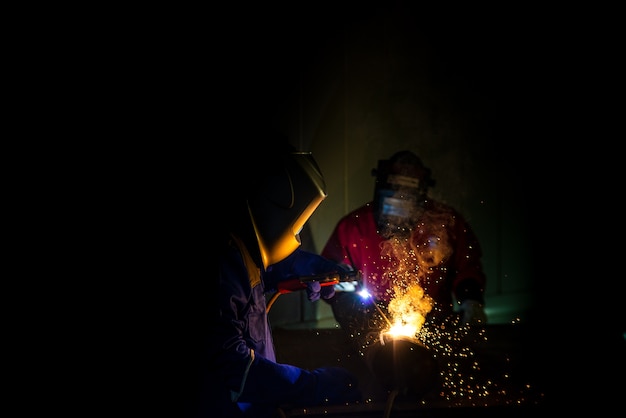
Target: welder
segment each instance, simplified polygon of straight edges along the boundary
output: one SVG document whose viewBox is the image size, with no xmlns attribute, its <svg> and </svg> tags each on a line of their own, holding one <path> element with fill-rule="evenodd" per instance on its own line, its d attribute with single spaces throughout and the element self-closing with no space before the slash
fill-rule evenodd
<svg viewBox="0 0 626 418">
<path fill-rule="evenodd" d="M 215 322 L 210 339 L 209 372 L 201 396 L 200 416 L 245 417 L 272 417 L 281 406 L 316 406 L 359 401 L 361 397 L 356 378 L 347 369 L 332 366 L 309 370 L 277 362 L 267 311 L 266 294 L 277 289 L 279 283 L 299 277 L 334 275 L 348 270 L 321 256 L 301 249 L 299 232 L 327 194 L 324 178 L 311 152 L 298 152 L 283 139 L 262 138 L 237 155 L 236 166 L 224 171 L 223 176 L 216 180 L 215 201 L 223 209 L 223 218 L 218 221 L 219 246 L 218 265 L 210 280 L 214 280 L 215 300 L 211 314 Z M 310 301 L 332 297 L 335 291 L 333 286 L 322 286 L 319 280 L 306 282 L 306 293 Z"/>
<path fill-rule="evenodd" d="M 432 304 L 425 314 L 430 322 L 482 326 L 486 324 L 487 318 L 484 308 L 484 293 L 486 278 L 481 262 L 482 252 L 476 236 L 463 216 L 452 207 L 429 196 L 429 191 L 435 184 L 431 171 L 416 154 L 407 149 L 393 154 L 389 159 L 381 159 L 371 173 L 375 178 L 373 199 L 347 214 L 339 220 L 321 253 L 325 257 L 354 269 L 362 271 L 363 279 L 362 285 L 374 301 L 384 308 L 392 301 L 405 293 L 413 286 L 418 286 Z M 357 292 L 344 291 L 329 299 L 338 322 L 352 333 L 364 333 L 362 326 L 372 326 L 371 314 L 377 313 L 370 305 L 364 304 Z"/>
</svg>

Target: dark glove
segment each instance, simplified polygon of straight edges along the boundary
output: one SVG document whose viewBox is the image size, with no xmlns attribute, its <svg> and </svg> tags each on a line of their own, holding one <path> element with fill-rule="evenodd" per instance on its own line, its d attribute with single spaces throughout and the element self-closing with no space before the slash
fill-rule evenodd
<svg viewBox="0 0 626 418">
<path fill-rule="evenodd" d="M 243 391 L 239 396 L 238 401 L 243 402 L 289 405 L 300 406 L 311 406 L 329 404 L 337 404 L 360 401 L 362 398 L 357 379 L 346 369 L 338 367 L 323 367 L 311 371 L 287 364 L 276 363 L 259 356 L 254 361 L 250 369 Z"/>
<path fill-rule="evenodd" d="M 487 321 L 487 317 L 483 306 L 480 302 L 471 299 L 467 299 L 460 304 L 460 309 L 462 316 L 462 320 L 463 324 L 476 325 L 485 325 Z"/>
<path fill-rule="evenodd" d="M 307 283 L 306 291 L 308 300 L 312 302 L 320 299 L 320 297 L 327 300 L 333 297 L 335 294 L 334 284 L 323 286 L 317 281 Z"/>
</svg>

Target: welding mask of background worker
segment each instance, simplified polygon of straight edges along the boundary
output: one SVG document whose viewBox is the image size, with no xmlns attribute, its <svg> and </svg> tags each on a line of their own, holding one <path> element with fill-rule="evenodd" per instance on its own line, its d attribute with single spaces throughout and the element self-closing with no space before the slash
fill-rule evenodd
<svg viewBox="0 0 626 418">
<path fill-rule="evenodd" d="M 379 160 L 377 169 L 373 169 L 372 173 L 376 178 L 373 205 L 374 216 L 379 234 L 387 239 L 394 237 L 405 238 L 409 236 L 411 231 L 416 224 L 423 212 L 427 194 L 428 188 L 434 186 L 434 180 L 430 177 L 431 170 L 426 168 L 418 157 L 410 151 L 399 151 L 388 160 Z"/>
<path fill-rule="evenodd" d="M 310 152 L 302 152 L 294 151 L 279 155 L 276 161 L 264 167 L 263 173 L 259 173 L 258 183 L 247 200 L 249 212 L 260 251 L 262 262 L 265 268 L 284 259 L 294 252 L 301 244 L 299 234 L 305 223 L 327 195 L 326 188 L 322 173 Z"/>
</svg>

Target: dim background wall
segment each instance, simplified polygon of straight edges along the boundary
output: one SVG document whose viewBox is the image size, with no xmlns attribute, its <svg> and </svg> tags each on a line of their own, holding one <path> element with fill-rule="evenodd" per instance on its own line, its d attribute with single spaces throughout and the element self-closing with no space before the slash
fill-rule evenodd
<svg viewBox="0 0 626 418">
<path fill-rule="evenodd" d="M 532 225 L 527 212 L 533 179 L 537 178 L 531 158 L 532 120 L 534 79 L 528 67 L 532 66 L 524 39 L 526 35 L 510 28 L 513 22 L 504 17 L 495 21 L 481 14 L 479 10 L 453 10 L 442 14 L 397 2 L 388 7 L 373 7 L 353 13 L 348 11 L 306 19 L 303 27 L 293 27 L 297 35 L 276 51 L 282 72 L 268 89 L 268 96 L 274 99 L 270 120 L 300 149 L 312 151 L 326 179 L 328 196 L 313 215 L 303 233 L 304 246 L 320 252 L 337 221 L 345 214 L 373 198 L 374 180 L 370 173 L 380 159 L 387 159 L 396 151 L 407 149 L 415 152 L 432 171 L 436 184 L 429 195 L 455 207 L 470 223 L 482 245 L 484 267 L 488 280 L 486 291 L 487 314 L 490 323 L 506 323 L 528 316 L 533 304 L 533 284 Z M 322 301 L 310 306 L 302 294 L 282 295 L 269 313 L 275 326 L 324 326 L 333 326 L 332 312 Z"/>
<path fill-rule="evenodd" d="M 599 406 L 624 392 L 623 385 L 606 385 L 606 372 L 622 375 L 611 359 L 624 359 L 623 281 L 619 271 L 620 221 L 620 186 L 623 79 L 621 22 L 619 10 L 554 6 L 453 4 L 428 5 L 406 1 L 313 1 L 212 5 L 199 11 L 142 6 L 139 11 L 110 9 L 93 19 L 73 19 L 66 27 L 23 40 L 17 67 L 19 92 L 8 108 L 20 129 L 6 130 L 9 143 L 24 146 L 10 180 L 34 199 L 16 199 L 28 218 L 22 238 L 53 255 L 43 259 L 46 272 L 76 275 L 79 280 L 46 280 L 46 300 L 54 303 L 47 316 L 82 338 L 85 321 L 96 330 L 93 348 L 104 348 L 103 365 L 123 378 L 143 409 L 151 404 L 163 412 L 163 404 L 152 399 L 173 399 L 173 393 L 187 392 L 189 376 L 166 373 L 204 362 L 204 338 L 215 330 L 211 313 L 217 296 L 213 265 L 219 265 L 212 230 L 229 207 L 213 187 L 227 177 L 241 181 L 238 154 L 224 153 L 223 144 L 237 144 L 244 154 L 248 143 L 259 139 L 254 133 L 271 125 L 289 136 L 296 147 L 313 152 L 326 178 L 329 194 L 302 233 L 306 247 L 319 252 L 339 218 L 372 197 L 373 179 L 369 173 L 379 160 L 402 148 L 415 151 L 432 170 L 437 183 L 431 194 L 455 206 L 469 220 L 481 242 L 488 281 L 486 299 L 490 323 L 504 323 L 520 315 L 534 320 L 532 348 L 546 349 L 536 365 L 559 381 L 553 386 L 573 400 L 590 399 Z M 308 303 L 301 292 L 281 296 L 269 312 L 274 327 L 333 326 L 323 302 Z M 47 132 L 43 141 L 10 141 L 34 129 Z M 619 356 L 607 355 L 607 348 L 618 346 Z M 64 292 L 63 283 L 72 283 L 72 292 Z"/>
</svg>

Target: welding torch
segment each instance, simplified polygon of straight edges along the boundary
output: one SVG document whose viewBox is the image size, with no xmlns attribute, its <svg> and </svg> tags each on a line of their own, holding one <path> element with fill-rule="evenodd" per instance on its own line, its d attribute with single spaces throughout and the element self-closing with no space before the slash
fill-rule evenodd
<svg viewBox="0 0 626 418">
<path fill-rule="evenodd" d="M 268 313 L 275 300 L 282 294 L 290 293 L 295 291 L 299 291 L 307 288 L 307 284 L 317 281 L 322 287 L 329 286 L 333 286 L 341 282 L 361 281 L 363 275 L 359 269 L 358 271 L 341 272 L 335 272 L 316 275 L 303 276 L 278 282 L 276 291 L 269 300 L 266 307 L 266 313 Z"/>
</svg>

